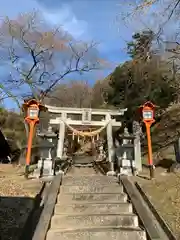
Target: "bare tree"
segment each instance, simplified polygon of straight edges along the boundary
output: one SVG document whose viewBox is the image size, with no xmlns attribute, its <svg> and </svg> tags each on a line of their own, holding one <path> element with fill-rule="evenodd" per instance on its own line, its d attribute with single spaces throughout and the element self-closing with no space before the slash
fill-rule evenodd
<svg viewBox="0 0 180 240">
<path fill-rule="evenodd" d="M 174 17 L 175 17 L 179 16 L 180 4 L 180 0 L 162 0 L 164 1 L 158 0 L 136 0 L 134 1 L 123 1 L 123 5 L 125 3 L 129 5 L 131 7 L 127 8 L 130 9 L 130 10 L 124 13 L 123 16 L 124 19 L 128 19 L 130 17 L 139 16 L 139 14 L 142 15 L 151 9 L 152 15 L 151 13 L 151 17 L 158 17 L 155 22 L 158 23 L 158 29 L 156 33 L 157 36 L 159 37 L 167 23 Z M 148 24 L 147 24 L 144 23 L 142 19 L 141 20 L 143 24 L 145 24 L 145 25 L 146 29 L 148 28 Z M 153 11 L 151 7 L 155 7 L 153 9 Z"/>
<path fill-rule="evenodd" d="M 79 72 L 80 74 L 98 69 L 102 66 L 103 61 L 98 58 L 98 53 L 96 49 L 96 43 L 92 42 L 91 43 L 77 42 L 71 35 L 64 31 L 62 27 L 60 28 L 52 29 L 44 22 L 42 20 L 39 14 L 35 12 L 30 14 L 20 15 L 17 19 L 13 20 L 6 18 L 1 25 L 0 30 L 0 58 L 1 66 L 5 66 L 9 71 L 10 75 L 5 81 L 1 81 L 0 88 L 6 93 L 8 88 L 9 96 L 17 96 L 32 95 L 40 100 L 44 99 L 45 96 L 54 89 L 54 88 L 63 78 L 72 73 Z"/>
<path fill-rule="evenodd" d="M 91 107 L 92 95 L 92 89 L 86 81 L 70 81 L 69 83 L 63 84 L 58 85 L 54 91 L 47 96 L 47 98 L 45 98 L 45 102 L 48 104 L 55 105 L 61 107 L 71 107 L 86 108 Z"/>
</svg>

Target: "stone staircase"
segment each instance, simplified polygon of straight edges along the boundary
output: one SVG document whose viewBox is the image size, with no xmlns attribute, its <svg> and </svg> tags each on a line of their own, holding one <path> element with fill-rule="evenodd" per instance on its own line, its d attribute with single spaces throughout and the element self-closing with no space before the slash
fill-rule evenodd
<svg viewBox="0 0 180 240">
<path fill-rule="evenodd" d="M 100 176 L 95 175 L 93 176 L 75 176 L 64 176 L 63 181 L 54 211 L 54 215 L 51 220 L 50 228 L 47 234 L 46 240 L 97 240 L 101 239 L 108 240 L 112 239 L 115 240 L 146 240 L 146 233 L 139 227 L 138 218 L 133 212 L 131 204 L 127 202 L 127 196 L 123 191 L 122 186 L 118 184 L 116 179 L 112 177 Z"/>
</svg>

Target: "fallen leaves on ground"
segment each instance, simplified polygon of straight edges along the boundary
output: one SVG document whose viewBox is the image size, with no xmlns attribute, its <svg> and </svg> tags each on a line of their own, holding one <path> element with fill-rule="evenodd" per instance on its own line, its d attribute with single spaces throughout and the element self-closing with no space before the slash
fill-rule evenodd
<svg viewBox="0 0 180 240">
<path fill-rule="evenodd" d="M 1 181 L 0 190 L 0 221 L 1 225 L 0 226 L 0 240 L 14 240 L 18 239 L 20 233 L 21 235 L 22 228 L 33 206 L 33 202 L 36 195 L 40 190 L 42 184 L 37 180 L 26 180 L 23 175 L 24 168 L 20 167 L 14 167 L 8 164 L 0 164 L 0 183 Z"/>
<path fill-rule="evenodd" d="M 139 177 L 138 181 L 145 192 L 152 202 L 156 209 L 175 234 L 177 238 L 177 240 L 180 240 L 180 174 L 169 173 L 165 174 L 158 173 L 158 176 L 156 173 L 156 179 L 154 180 L 148 180 L 140 179 Z"/>
</svg>

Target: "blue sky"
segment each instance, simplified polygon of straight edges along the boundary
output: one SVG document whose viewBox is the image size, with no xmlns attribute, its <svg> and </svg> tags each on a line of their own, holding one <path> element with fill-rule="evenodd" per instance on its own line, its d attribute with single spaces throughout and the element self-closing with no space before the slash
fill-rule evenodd
<svg viewBox="0 0 180 240">
<path fill-rule="evenodd" d="M 74 76 L 74 78 L 87 80 L 91 83 L 98 79 L 102 79 L 110 73 L 116 65 L 123 62 L 128 59 L 125 48 L 126 46 L 126 42 L 130 40 L 133 32 L 137 31 L 143 27 L 144 22 L 133 20 L 128 26 L 121 20 L 120 15 L 123 11 L 127 12 L 127 6 L 120 5 L 118 0 L 5 0 L 0 0 L 0 18 L 7 16 L 14 19 L 20 13 L 30 12 L 36 10 L 40 11 L 47 22 L 52 25 L 60 25 L 77 39 L 88 41 L 95 40 L 93 41 L 99 42 L 98 48 L 100 56 L 112 63 L 112 68 L 94 72 L 80 76 Z M 10 103 L 8 101 L 7 106 L 9 107 Z"/>
</svg>

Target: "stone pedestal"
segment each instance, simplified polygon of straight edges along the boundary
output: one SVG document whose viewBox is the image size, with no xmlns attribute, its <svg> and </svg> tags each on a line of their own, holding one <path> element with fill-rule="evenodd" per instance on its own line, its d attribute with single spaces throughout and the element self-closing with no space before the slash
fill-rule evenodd
<svg viewBox="0 0 180 240">
<path fill-rule="evenodd" d="M 135 163 L 132 152 L 133 152 L 134 148 L 133 150 L 133 144 L 129 145 L 128 144 L 128 148 L 125 144 L 122 148 L 123 150 L 123 154 L 121 159 L 120 160 L 121 164 L 120 162 L 120 173 L 126 175 L 132 175 L 134 173 L 135 167 Z"/>
<path fill-rule="evenodd" d="M 120 168 L 120 175 L 125 175 L 130 176 L 134 175 L 132 173 L 132 168 L 127 166 L 124 166 Z"/>
<path fill-rule="evenodd" d="M 116 172 L 114 171 L 108 171 L 107 174 L 107 176 L 115 176 L 116 174 Z M 114 164 L 113 167 L 114 169 Z M 112 163 L 111 162 L 111 164 L 112 164 Z M 112 166 L 111 167 L 112 169 Z"/>
<path fill-rule="evenodd" d="M 38 161 L 38 166 L 36 170 L 34 172 L 34 176 L 40 178 L 38 177 L 52 176 L 54 175 L 53 164 L 52 160 L 50 159 L 43 159 L 42 161 L 42 159 Z"/>
</svg>

